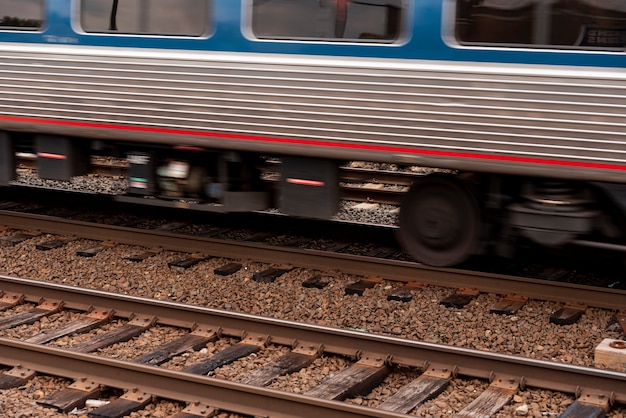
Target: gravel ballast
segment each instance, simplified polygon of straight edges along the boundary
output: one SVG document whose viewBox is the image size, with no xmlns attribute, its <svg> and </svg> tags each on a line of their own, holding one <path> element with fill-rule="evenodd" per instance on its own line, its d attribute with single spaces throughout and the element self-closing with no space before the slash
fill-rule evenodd
<svg viewBox="0 0 626 418">
<path fill-rule="evenodd" d="M 614 312 L 590 307 L 576 324 L 564 326 L 549 324 L 549 315 L 561 306 L 553 302 L 530 301 L 514 316 L 503 316 L 489 313 L 489 309 L 499 298 L 495 295 L 481 294 L 463 309 L 446 308 L 438 302 L 452 292 L 448 288 L 429 287 L 415 291 L 411 302 L 386 301 L 387 294 L 401 284 L 384 281 L 361 296 L 345 295 L 345 286 L 361 278 L 337 272 L 321 272 L 330 285 L 322 289 L 304 288 L 301 282 L 318 273 L 296 268 L 285 274 L 273 283 L 262 283 L 251 280 L 253 273 L 270 267 L 261 263 L 238 259 L 245 267 L 230 277 L 215 276 L 213 269 L 234 260 L 210 259 L 186 270 L 168 267 L 167 263 L 183 257 L 182 253 L 166 251 L 139 263 L 123 260 L 125 256 L 139 251 L 136 247 L 121 245 L 108 249 L 91 258 L 76 256 L 77 250 L 97 245 L 94 241 L 82 240 L 72 241 L 66 247 L 43 252 L 35 250 L 34 246 L 53 237 L 43 235 L 11 247 L 0 247 L 0 260 L 3 274 L 114 292 L 329 326 L 386 334 L 423 341 L 593 367 L 593 349 L 605 338 L 621 338 L 621 333 L 615 328 L 606 329 Z M 463 408 L 486 387 L 487 381 L 455 380 L 442 395 L 416 409 L 412 414 L 424 417 L 444 417 Z M 513 416 L 518 408 L 531 417 L 557 416 L 574 398 L 563 394 L 523 390 L 497 417 Z M 348 358 L 322 357 L 312 366 L 297 373 L 277 379 L 270 387 L 301 393 L 343 369 L 349 362 Z M 179 335 L 180 331 L 158 326 L 132 341 L 103 349 L 97 354 L 122 359 L 132 359 L 141 348 L 164 343 Z M 35 401 L 68 383 L 62 380 L 38 377 L 24 387 L 2 393 L 2 412 L 11 417 L 13 410 L 8 401 L 14 393 Z M 270 347 L 261 354 L 256 354 L 214 371 L 213 377 L 237 380 L 248 370 L 256 368 L 284 353 L 286 348 Z M 398 370 L 391 374 L 380 387 L 366 397 L 349 400 L 359 404 L 375 406 L 416 375 L 414 370 Z M 220 340 L 199 351 L 186 354 L 165 365 L 176 370 L 204 358 L 234 341 Z M 75 319 L 76 313 L 62 312 L 37 322 L 36 330 L 45 330 Z M 22 416 L 64 416 L 39 407 L 33 403 L 20 409 Z M 6 337 L 25 338 L 33 334 L 32 327 L 18 327 L 3 333 Z M 152 416 L 171 404 L 159 402 L 149 410 L 133 413 L 137 417 Z M 70 339 L 71 345 L 119 324 L 115 321 L 100 329 Z M 618 408 L 607 415 L 614 418 L 624 417 L 624 408 Z M 58 346 L 70 345 L 66 337 L 51 343 Z M 20 307 L 0 314 L 4 316 L 25 308 Z"/>
</svg>

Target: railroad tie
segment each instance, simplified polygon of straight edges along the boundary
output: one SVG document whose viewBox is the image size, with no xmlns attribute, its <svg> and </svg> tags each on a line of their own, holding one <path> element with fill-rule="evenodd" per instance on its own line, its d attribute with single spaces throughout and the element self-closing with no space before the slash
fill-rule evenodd
<svg viewBox="0 0 626 418">
<path fill-rule="evenodd" d="M 75 381 L 69 386 L 67 388 L 49 395 L 42 399 L 37 401 L 37 404 L 45 407 L 54 408 L 63 413 L 68 413 L 74 409 L 83 407 L 88 399 L 98 398 L 101 394 L 102 390 L 102 386 L 95 382 L 89 380 L 85 377 Z"/>
<path fill-rule="evenodd" d="M 370 278 L 360 280 L 354 283 L 348 285 L 345 289 L 345 295 L 355 295 L 362 296 L 365 290 L 373 288 L 384 280 L 382 277 L 368 277 Z"/>
<path fill-rule="evenodd" d="M 206 375 L 218 368 L 231 363 L 238 359 L 249 355 L 258 351 L 266 345 L 269 337 L 266 335 L 250 335 L 243 340 L 213 355 L 209 359 L 192 364 L 183 369 L 183 372 L 188 373 L 202 375 Z"/>
<path fill-rule="evenodd" d="M 519 389 L 520 385 L 520 379 L 513 377 L 499 377 L 497 375 L 488 388 L 482 393 L 477 398 L 461 411 L 454 416 L 454 418 L 489 418 L 497 412 L 512 399 Z"/>
<path fill-rule="evenodd" d="M 252 279 L 257 282 L 266 283 L 272 283 L 278 278 L 284 274 L 292 270 L 293 268 L 289 266 L 284 267 L 277 267 L 269 268 L 263 271 L 254 273 Z"/>
<path fill-rule="evenodd" d="M 37 307 L 25 312 L 23 312 L 8 316 L 0 319 L 0 330 L 4 330 L 19 326 L 32 324 L 44 317 L 59 312 L 62 308 L 63 304 L 61 301 L 43 300 Z"/>
<path fill-rule="evenodd" d="M 585 393 L 583 392 L 574 403 L 571 404 L 558 418 L 598 418 L 605 417 L 605 413 L 609 411 L 610 407 L 610 396 L 599 393 Z"/>
<path fill-rule="evenodd" d="M 374 354 L 364 354 L 361 359 L 346 369 L 332 377 L 325 380 L 305 393 L 305 395 L 321 399 L 336 400 L 344 400 L 347 398 L 367 394 L 375 387 L 379 385 L 382 381 L 389 373 L 391 369 L 386 363 L 386 356 Z"/>
<path fill-rule="evenodd" d="M 550 322 L 557 325 L 570 325 L 578 321 L 587 308 L 587 305 L 583 304 L 575 303 L 566 303 L 563 307 L 551 314 L 550 318 Z"/>
<path fill-rule="evenodd" d="M 129 261 L 134 262 L 141 262 L 156 255 L 161 251 L 158 250 L 147 250 L 140 253 L 128 256 L 123 259 Z"/>
<path fill-rule="evenodd" d="M 186 406 L 184 410 L 173 415 L 169 418 L 208 418 L 215 417 L 219 413 L 218 409 L 205 405 L 198 403 L 193 403 Z"/>
<path fill-rule="evenodd" d="M 208 327 L 197 326 L 191 333 L 164 345 L 149 353 L 134 359 L 134 363 L 158 365 L 166 361 L 191 349 L 197 350 L 205 345 L 209 340 L 217 338 L 217 332 L 213 331 Z M 37 402 L 39 404 L 46 407 L 50 407 L 66 413 L 77 407 L 82 408 L 87 400 L 100 397 L 102 385 L 84 378 L 76 381 L 67 388 L 52 394 Z M 126 399 L 122 402 L 125 407 L 135 408 L 135 406 Z"/>
<path fill-rule="evenodd" d="M 448 296 L 439 302 L 446 307 L 451 308 L 455 308 L 460 309 L 464 307 L 477 297 L 479 295 L 479 291 L 475 289 L 463 288 L 464 289 L 459 289 L 453 294 Z"/>
<path fill-rule="evenodd" d="M 36 244 L 35 248 L 38 250 L 43 251 L 51 251 L 49 250 L 60 248 L 65 246 L 70 241 L 66 239 L 53 239 L 40 243 L 41 244 Z"/>
<path fill-rule="evenodd" d="M 196 326 L 192 332 L 159 347 L 153 351 L 133 359 L 134 363 L 155 365 L 159 365 L 169 360 L 190 350 L 199 350 L 209 342 L 216 339 L 218 335 L 217 329 L 206 326 Z"/>
<path fill-rule="evenodd" d="M 387 411 L 407 414 L 414 409 L 426 401 L 431 399 L 443 392 L 451 380 L 453 367 L 451 366 L 439 366 L 435 367 L 429 366 L 429 368 L 416 379 L 412 381 L 382 403 L 378 408 Z"/>
<path fill-rule="evenodd" d="M 44 331 L 32 337 L 25 340 L 25 342 L 37 344 L 43 344 L 67 335 L 83 333 L 91 330 L 107 322 L 112 318 L 113 314 L 112 310 L 98 309 L 94 309 L 81 318 L 54 329 Z"/>
<path fill-rule="evenodd" d="M 242 383 L 255 386 L 267 386 L 275 379 L 280 376 L 295 372 L 309 366 L 320 354 L 322 349 L 321 345 L 317 344 L 299 343 L 298 346 L 289 353 L 284 355 L 272 362 L 259 369 L 253 371 L 240 381 Z"/>
<path fill-rule="evenodd" d="M 0 373 L 0 389 L 8 389 L 17 387 L 21 386 L 25 384 L 34 377 L 37 373 L 35 370 L 29 369 L 19 365 L 9 370 Z"/>
<path fill-rule="evenodd" d="M 242 264 L 238 263 L 229 263 L 222 266 L 218 267 L 214 269 L 214 274 L 222 276 L 229 276 L 237 272 L 242 268 Z"/>
<path fill-rule="evenodd" d="M 395 289 L 387 296 L 387 300 L 392 301 L 408 302 L 412 300 L 413 295 L 414 291 L 422 290 L 426 285 L 416 281 L 409 281 L 399 288 Z"/>
<path fill-rule="evenodd" d="M 490 310 L 491 313 L 506 315 L 513 315 L 519 311 L 527 302 L 529 298 L 519 295 L 511 294 L 513 295 L 508 295 L 497 302 Z"/>
<path fill-rule="evenodd" d="M 139 335 L 156 323 L 156 318 L 153 316 L 138 315 L 126 324 L 122 326 L 99 335 L 97 335 L 84 342 L 73 347 L 70 350 L 75 352 L 88 353 L 111 345 L 115 343 L 127 341 L 134 337 Z"/>
<path fill-rule="evenodd" d="M 89 417 L 106 418 L 116 418 L 129 415 L 134 412 L 144 408 L 153 401 L 153 396 L 137 389 L 133 389 L 126 392 L 120 397 L 101 407 L 89 412 Z"/>
<path fill-rule="evenodd" d="M 212 258 L 204 254 L 192 254 L 181 259 L 175 260 L 167 263 L 170 268 L 176 268 L 184 270 L 192 267 L 198 264 L 203 261 Z"/>
<path fill-rule="evenodd" d="M 42 234 L 37 232 L 35 233 L 20 233 L 13 236 L 4 237 L 0 238 L 0 246 L 10 247 L 15 246 L 25 241 L 36 237 Z"/>
</svg>

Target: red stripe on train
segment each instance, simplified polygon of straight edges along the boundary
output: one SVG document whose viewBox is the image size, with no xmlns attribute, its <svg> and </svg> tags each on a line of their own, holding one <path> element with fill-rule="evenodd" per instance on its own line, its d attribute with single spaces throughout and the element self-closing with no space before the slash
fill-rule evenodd
<svg viewBox="0 0 626 418">
<path fill-rule="evenodd" d="M 285 180 L 288 181 L 286 182 L 292 184 L 297 185 L 302 185 L 316 187 L 324 187 L 325 183 L 320 181 L 301 179 L 289 178 Z"/>
<path fill-rule="evenodd" d="M 171 134 L 241 140 L 316 146 L 324 147 L 387 152 L 458 158 L 546 165 L 626 171 L 626 165 L 587 162 L 554 160 L 542 158 L 509 156 L 451 151 L 445 151 L 409 148 L 394 146 L 342 143 L 320 140 L 306 140 L 291 138 L 284 138 L 211 132 L 205 132 L 177 129 L 130 126 L 100 123 L 83 122 L 0 116 L 0 120 L 24 123 L 31 123 L 68 126 L 75 127 L 85 127 L 97 129 L 108 129 L 139 132 Z"/>
<path fill-rule="evenodd" d="M 67 159 L 67 155 L 49 153 L 41 152 L 40 152 L 36 155 L 40 158 L 52 159 L 59 160 L 65 160 Z"/>
</svg>

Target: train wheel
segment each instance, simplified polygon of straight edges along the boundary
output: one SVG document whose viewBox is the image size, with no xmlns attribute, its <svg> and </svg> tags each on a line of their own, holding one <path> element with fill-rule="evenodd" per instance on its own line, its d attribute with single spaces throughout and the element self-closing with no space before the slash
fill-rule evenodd
<svg viewBox="0 0 626 418">
<path fill-rule="evenodd" d="M 451 177 L 433 175 L 420 180 L 414 183 L 408 193 L 402 205 L 399 218 L 399 239 L 409 254 L 425 264 L 436 266 L 452 266 L 462 262 L 475 252 L 479 241 L 481 223 L 479 207 L 474 196 L 462 183 Z"/>
</svg>

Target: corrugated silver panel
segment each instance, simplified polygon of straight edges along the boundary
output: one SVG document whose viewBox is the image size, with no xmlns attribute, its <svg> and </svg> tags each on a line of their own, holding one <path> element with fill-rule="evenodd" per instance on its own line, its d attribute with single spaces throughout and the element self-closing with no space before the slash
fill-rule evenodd
<svg viewBox="0 0 626 418">
<path fill-rule="evenodd" d="M 368 61 L 355 59 L 313 59 L 252 55 L 202 54 L 196 56 L 143 52 L 122 57 L 111 51 L 62 49 L 63 53 L 43 53 L 15 48 L 5 51 L 0 48 L 0 115 L 195 131 L 414 148 L 447 152 L 476 153 L 504 156 L 626 165 L 626 73 L 570 68 L 556 70 L 548 68 L 437 63 L 396 61 Z M 215 140 L 193 136 L 190 142 L 224 146 L 226 139 Z M 378 150 L 372 159 L 392 161 L 402 150 L 383 156 Z M 118 138 L 139 136 L 137 132 L 108 132 Z M 452 155 L 444 164 L 455 165 Z M 82 128 L 81 133 L 89 135 L 89 128 Z M 174 137 L 184 141 L 184 132 Z M 64 126 L 54 126 L 56 132 Z"/>
</svg>

